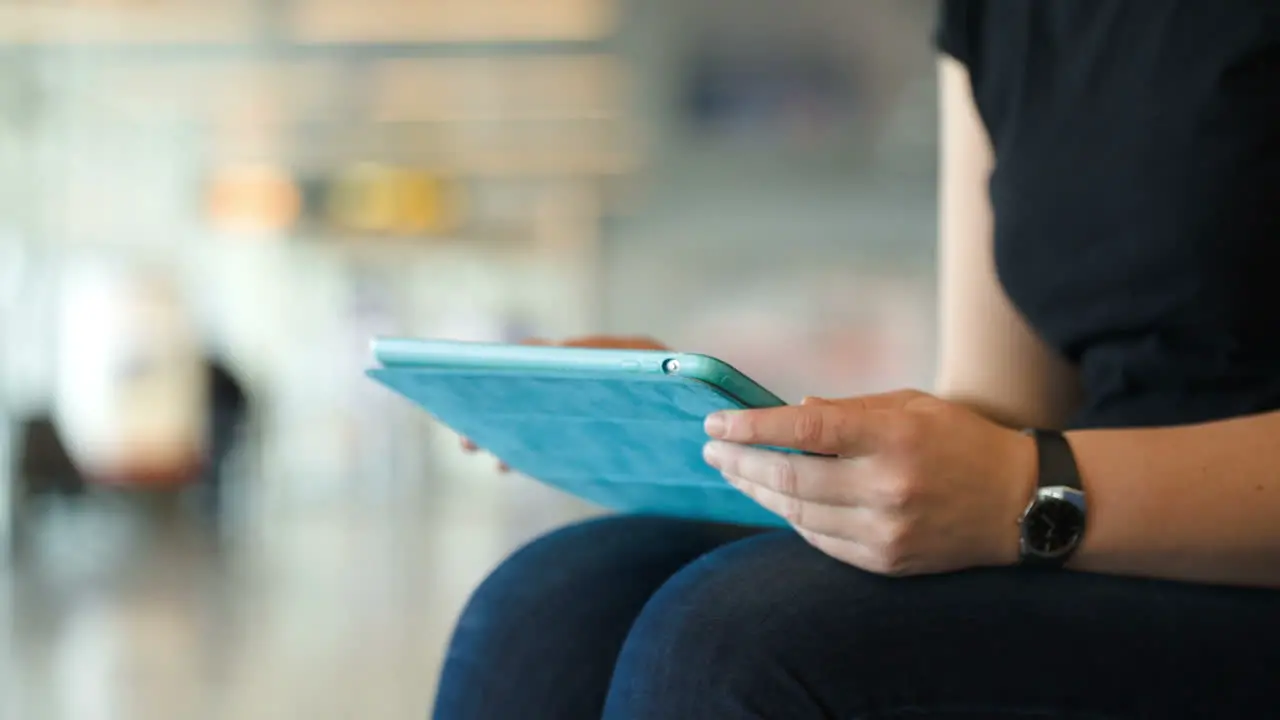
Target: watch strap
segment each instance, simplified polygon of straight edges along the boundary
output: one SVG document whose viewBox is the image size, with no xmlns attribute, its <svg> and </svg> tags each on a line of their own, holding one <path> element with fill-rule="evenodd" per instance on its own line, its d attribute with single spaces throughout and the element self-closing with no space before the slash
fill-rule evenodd
<svg viewBox="0 0 1280 720">
<path fill-rule="evenodd" d="M 1039 502 L 1039 492 L 1046 488 L 1066 488 L 1077 491 L 1083 491 L 1083 485 L 1073 451 L 1064 434 L 1057 430 L 1029 429 L 1024 432 L 1035 440 L 1037 448 L 1037 491 L 1029 503 L 1028 512 Z M 1056 569 L 1063 567 L 1075 550 L 1051 557 L 1027 551 L 1024 539 L 1020 562 L 1026 568 Z"/>
<path fill-rule="evenodd" d="M 1038 487 L 1066 487 L 1082 491 L 1082 481 L 1072 448 L 1063 433 L 1055 430 L 1029 429 L 1024 432 L 1033 438 L 1037 446 L 1038 466 Z"/>
</svg>

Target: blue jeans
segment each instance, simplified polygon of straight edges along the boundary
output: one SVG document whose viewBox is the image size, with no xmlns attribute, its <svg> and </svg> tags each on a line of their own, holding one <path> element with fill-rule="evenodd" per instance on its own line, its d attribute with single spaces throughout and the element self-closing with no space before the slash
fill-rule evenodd
<svg viewBox="0 0 1280 720">
<path fill-rule="evenodd" d="M 458 622 L 441 678 L 434 716 L 442 720 L 698 719 L 779 718 L 1203 718 L 1280 717 L 1280 592 L 1185 585 L 1066 572 L 987 570 L 903 579 L 878 577 L 835 561 L 804 544 L 795 534 L 654 518 L 616 517 L 575 525 L 536 540 L 500 565 L 475 593 Z"/>
</svg>

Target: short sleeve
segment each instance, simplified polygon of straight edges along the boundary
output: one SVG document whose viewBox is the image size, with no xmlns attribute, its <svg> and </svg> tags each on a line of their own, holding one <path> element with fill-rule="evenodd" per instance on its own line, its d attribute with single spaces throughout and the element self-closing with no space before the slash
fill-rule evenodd
<svg viewBox="0 0 1280 720">
<path fill-rule="evenodd" d="M 967 66 L 972 66 L 976 60 L 975 54 L 978 44 L 983 0 L 940 0 L 934 35 L 934 43 L 939 51 L 953 57 Z"/>
</svg>

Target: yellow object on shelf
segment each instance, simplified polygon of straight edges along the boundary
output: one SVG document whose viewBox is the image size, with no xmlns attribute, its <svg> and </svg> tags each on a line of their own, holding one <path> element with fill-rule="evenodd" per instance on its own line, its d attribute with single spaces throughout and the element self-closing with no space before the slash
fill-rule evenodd
<svg viewBox="0 0 1280 720">
<path fill-rule="evenodd" d="M 398 211 L 396 219 L 391 228 L 392 233 L 406 235 L 427 233 L 432 234 L 446 233 L 456 229 L 460 213 L 460 198 L 452 184 L 440 178 L 424 172 L 406 170 L 401 172 L 395 186 L 395 204 Z"/>
<path fill-rule="evenodd" d="M 328 210 L 331 222 L 341 230 L 360 233 L 402 235 L 437 235 L 449 233 L 457 228 L 460 218 L 459 193 L 450 181 L 425 171 L 361 163 L 342 173 L 332 187 L 329 196 Z"/>
</svg>

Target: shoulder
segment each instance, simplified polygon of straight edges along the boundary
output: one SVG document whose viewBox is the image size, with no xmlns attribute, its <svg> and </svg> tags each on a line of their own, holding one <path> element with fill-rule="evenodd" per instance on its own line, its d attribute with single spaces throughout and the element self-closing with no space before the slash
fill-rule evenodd
<svg viewBox="0 0 1280 720">
<path fill-rule="evenodd" d="M 1195 0 L 1135 3 L 1130 0 L 1033 0 L 939 0 L 934 39 L 937 49 L 971 68 L 988 59 L 993 69 L 1007 57 L 992 57 L 1001 53 L 1035 61 L 1022 66 L 1023 70 L 1047 63 L 1109 61 L 1171 52 L 1179 56 L 1196 51 L 1253 48 L 1260 43 L 1274 46 L 1280 33 L 1280 4 L 1270 0 L 1219 0 L 1213 4 Z M 1184 62 L 1185 58 L 1177 57 L 1171 61 Z"/>
<path fill-rule="evenodd" d="M 986 4 L 984 0 L 942 0 L 939 5 L 934 35 L 934 42 L 939 51 L 956 59 L 967 66 L 973 65 L 978 52 L 982 18 Z"/>
<path fill-rule="evenodd" d="M 938 51 L 959 61 L 975 80 L 991 74 L 1019 74 L 1033 69 L 1033 65 L 1023 62 L 1033 47 L 1055 44 L 1061 12 L 1056 0 L 940 0 L 934 30 L 934 44 Z"/>
<path fill-rule="evenodd" d="M 940 0 L 933 39 L 939 51 L 965 66 L 981 116 L 997 142 L 1012 126 L 1033 123 L 1049 114 L 1060 119 L 1078 111 L 1079 99 L 1087 96 L 1092 107 L 1084 121 L 1106 116 L 1149 119 L 1157 111 L 1163 121 L 1170 113 L 1187 119 L 1240 111 L 1256 118 L 1258 105 L 1273 102 L 1280 82 L 1280 4 L 1272 0 L 1169 0 L 1140 3 L 1124 0 Z"/>
</svg>

